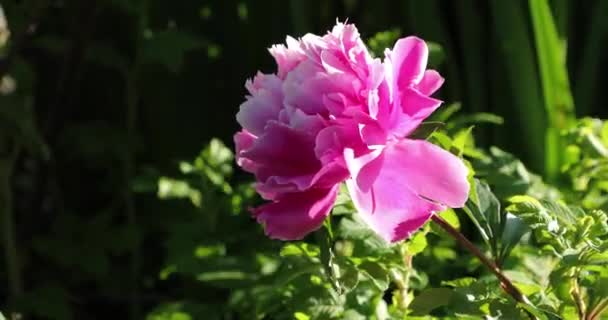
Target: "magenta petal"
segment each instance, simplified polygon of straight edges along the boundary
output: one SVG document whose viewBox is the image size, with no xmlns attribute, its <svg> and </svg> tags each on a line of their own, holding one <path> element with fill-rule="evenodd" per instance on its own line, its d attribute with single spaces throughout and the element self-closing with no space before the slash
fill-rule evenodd
<svg viewBox="0 0 608 320">
<path fill-rule="evenodd" d="M 347 186 L 354 204 L 362 218 L 376 233 L 388 242 L 396 242 L 408 237 L 425 223 L 433 213 L 442 210 L 443 206 L 426 200 L 420 197 L 410 189 L 407 182 L 408 172 L 402 168 L 394 165 L 395 159 L 389 159 L 392 155 L 387 156 L 384 151 L 379 157 L 365 156 L 353 159 L 353 154 L 347 150 L 344 154 L 353 179 L 346 180 Z"/>
<path fill-rule="evenodd" d="M 301 50 L 299 42 L 293 38 L 288 36 L 286 39 L 287 46 L 281 44 L 277 45 L 274 45 L 268 50 L 275 59 L 278 67 L 278 75 L 281 79 L 285 78 L 286 74 L 296 67 L 300 62 L 306 58 L 305 53 Z"/>
<path fill-rule="evenodd" d="M 426 68 L 428 57 L 428 49 L 426 44 L 423 40 L 416 37 L 407 37 L 397 41 L 392 51 L 391 61 L 394 69 L 397 73 L 394 78 L 397 82 L 397 86 L 399 89 L 403 89 L 414 83 L 417 83 L 422 77 Z"/>
<path fill-rule="evenodd" d="M 414 118 L 423 120 L 429 116 L 441 105 L 442 101 L 433 98 L 425 95 L 418 91 L 414 89 L 408 88 L 403 91 L 401 97 L 401 106 L 404 113 Z"/>
<path fill-rule="evenodd" d="M 243 129 L 242 131 L 238 132 L 234 135 L 234 139 L 236 152 L 236 163 L 240 166 L 246 171 L 254 173 L 258 166 L 252 161 L 246 158 L 242 157 L 242 153 L 246 150 L 253 146 L 256 139 L 256 137 L 247 131 Z"/>
<path fill-rule="evenodd" d="M 260 135 L 264 132 L 264 128 L 267 122 L 273 120 L 277 120 L 282 107 L 283 94 L 281 90 L 282 86 L 282 82 L 274 75 L 268 75 L 260 74 L 252 81 L 248 81 L 246 86 L 252 95 L 248 97 L 246 101 L 242 103 L 236 116 L 237 122 L 244 128 L 255 135 Z"/>
<path fill-rule="evenodd" d="M 431 95 L 439 89 L 443 83 L 444 79 L 437 71 L 433 70 L 426 70 L 423 77 L 420 81 L 416 86 L 419 92 L 425 95 Z"/>
<path fill-rule="evenodd" d="M 337 196 L 338 184 L 332 188 L 328 189 L 314 189 L 304 192 L 286 194 L 273 203 L 266 204 L 254 209 L 253 213 L 259 223 L 264 224 L 266 234 L 273 239 L 288 240 L 300 240 L 309 233 L 319 228 L 331 210 Z"/>
<path fill-rule="evenodd" d="M 400 177 L 409 188 L 417 194 L 433 201 L 452 207 L 462 207 L 468 198 L 469 184 L 467 178 L 468 170 L 461 159 L 433 144 L 423 140 L 404 139 L 393 145 L 388 147 L 384 150 L 385 166 L 393 168 L 397 171 L 401 172 Z"/>
<path fill-rule="evenodd" d="M 416 90 L 411 88 L 407 88 L 402 92 L 401 99 L 401 107 L 404 114 L 401 115 L 399 124 L 394 131 L 395 135 L 401 138 L 406 136 L 414 130 L 441 105 L 442 101 L 424 95 Z"/>
</svg>

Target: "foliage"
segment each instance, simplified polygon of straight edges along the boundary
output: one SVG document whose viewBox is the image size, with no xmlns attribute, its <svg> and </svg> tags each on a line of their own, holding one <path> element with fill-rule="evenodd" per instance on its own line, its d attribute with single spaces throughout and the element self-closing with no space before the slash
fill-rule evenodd
<svg viewBox="0 0 608 320">
<path fill-rule="evenodd" d="M 608 217 L 603 211 L 582 209 L 565 205 L 560 199 L 561 193 L 542 182 L 540 178 L 529 172 L 517 158 L 496 148 L 488 154 L 465 143 L 458 143 L 459 137 L 470 129 L 455 129 L 455 139 L 444 128 L 426 132 L 427 138 L 460 155 L 474 155 L 475 171 L 473 182 L 470 200 L 461 212 L 447 210 L 439 215 L 456 228 L 460 228 L 463 218 L 470 219 L 485 243 L 490 257 L 529 299 L 529 304 L 522 305 L 497 288 L 501 285 L 474 257 L 460 251 L 445 231 L 430 223 L 405 242 L 390 247 L 369 230 L 356 214 L 345 190 L 341 191 L 331 219 L 327 220 L 322 230 L 301 242 L 285 243 L 279 249 L 263 237 L 257 242 L 254 258 L 229 247 L 231 242 L 219 235 L 208 235 L 210 240 L 203 240 L 199 234 L 186 232 L 184 225 L 174 234 L 182 244 L 167 247 L 169 260 L 160 277 L 166 279 L 172 274 L 222 288 L 232 288 L 226 309 L 212 311 L 219 318 L 233 312 L 242 316 L 255 314 L 257 318 L 336 319 L 386 319 L 425 316 L 442 319 L 487 317 L 557 319 L 569 319 L 581 313 L 590 319 L 599 315 L 606 307 L 608 296 L 604 289 L 608 224 Z M 149 320 L 164 314 L 166 319 L 183 314 L 193 319 L 201 316 L 198 310 L 211 314 L 203 300 L 173 302 L 152 313 Z M 207 158 L 222 154 L 227 161 L 232 158 L 218 141 L 213 141 L 195 162 L 200 165 L 181 163 L 182 173 L 192 174 L 195 166 L 199 172 L 206 172 L 203 163 L 225 164 Z M 164 193 L 177 194 L 191 201 L 193 207 L 200 207 L 185 190 L 197 190 L 191 180 L 182 178 Z M 216 194 L 229 198 L 238 194 L 224 189 L 222 183 L 215 183 Z M 197 237 L 199 244 L 184 252 L 184 243 Z M 200 246 L 204 242 L 213 240 L 220 244 Z M 451 272 L 436 263 L 450 264 Z M 235 233 L 226 225 L 223 230 L 229 234 Z M 204 259 L 205 263 L 195 264 L 196 259 Z M 493 189 L 499 191 L 502 196 L 494 196 Z M 258 262 L 250 267 L 249 258 Z M 223 203 L 219 198 L 212 203 Z M 160 178 L 161 183 L 170 178 Z"/>
</svg>

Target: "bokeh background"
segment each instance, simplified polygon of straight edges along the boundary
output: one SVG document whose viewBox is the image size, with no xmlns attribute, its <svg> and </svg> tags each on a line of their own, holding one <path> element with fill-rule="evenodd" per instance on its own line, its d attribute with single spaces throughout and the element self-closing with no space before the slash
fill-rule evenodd
<svg viewBox="0 0 608 320">
<path fill-rule="evenodd" d="M 159 309 L 187 307 L 211 318 L 225 306 L 234 287 L 229 283 L 209 286 L 201 270 L 214 267 L 199 258 L 227 250 L 232 253 L 277 248 L 275 243 L 263 239 L 259 227 L 243 213 L 236 215 L 253 198 L 250 191 L 237 192 L 250 177 L 237 172 L 230 177 L 232 160 L 219 141 L 232 148 L 232 134 L 239 128 L 234 117 L 245 95 L 244 82 L 258 71 L 272 72 L 276 66 L 265 48 L 284 41 L 286 35 L 323 34 L 339 20 L 355 23 L 365 40 L 373 38 L 377 47 L 400 35 L 416 35 L 438 45 L 433 62 L 447 80 L 438 96 L 449 104 L 461 103 L 457 114 L 490 113 L 503 117 L 502 124 L 480 124 L 474 129 L 478 145 L 496 145 L 517 155 L 533 170 L 550 180 L 559 166 L 550 132 L 561 129 L 573 115 L 607 118 L 606 95 L 602 81 L 607 62 L 608 1 L 404 0 L 394 1 L 332 0 L 179 0 L 1 0 L 6 21 L 0 21 L 0 189 L 0 199 L 3 253 L 0 257 L 0 309 L 17 310 L 34 319 L 164 319 Z M 535 5 L 549 3 L 555 28 L 535 9 Z M 242 265 L 243 261 L 225 261 L 215 272 Z"/>
</svg>

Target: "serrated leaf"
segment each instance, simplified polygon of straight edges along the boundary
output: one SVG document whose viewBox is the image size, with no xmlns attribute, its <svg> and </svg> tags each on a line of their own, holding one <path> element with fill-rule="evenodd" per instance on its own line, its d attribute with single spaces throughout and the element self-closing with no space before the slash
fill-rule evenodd
<svg viewBox="0 0 608 320">
<path fill-rule="evenodd" d="M 374 285 L 381 291 L 384 291 L 388 289 L 389 281 L 388 271 L 386 269 L 383 265 L 377 262 L 371 261 L 365 261 L 357 266 L 358 269 L 371 280 Z"/>
<path fill-rule="evenodd" d="M 340 276 L 338 280 L 342 289 L 345 294 L 353 290 L 357 286 L 359 282 L 359 278 L 360 274 L 358 269 L 354 265 L 344 260 L 340 264 L 340 268 L 341 272 Z"/>
</svg>

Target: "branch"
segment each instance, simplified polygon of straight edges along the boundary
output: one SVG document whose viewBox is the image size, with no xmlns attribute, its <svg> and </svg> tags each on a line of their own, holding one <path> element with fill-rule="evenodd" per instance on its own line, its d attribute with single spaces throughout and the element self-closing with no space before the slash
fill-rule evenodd
<svg viewBox="0 0 608 320">
<path fill-rule="evenodd" d="M 460 244 L 472 254 L 478 258 L 483 264 L 487 266 L 490 270 L 499 280 L 504 291 L 512 297 L 517 302 L 527 305 L 532 305 L 529 301 L 510 280 L 503 273 L 501 269 L 497 266 L 495 262 L 490 259 L 484 254 L 471 242 L 461 233 L 438 215 L 433 215 L 431 219 L 435 223 L 448 233 L 451 236 Z M 528 313 L 532 318 L 536 318 L 532 314 Z"/>
</svg>

